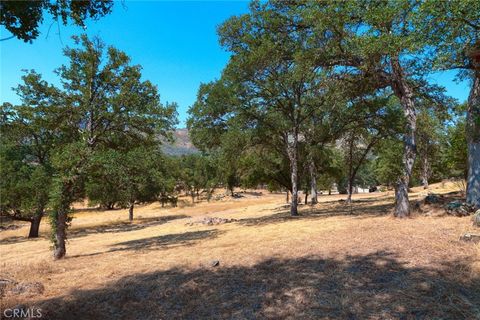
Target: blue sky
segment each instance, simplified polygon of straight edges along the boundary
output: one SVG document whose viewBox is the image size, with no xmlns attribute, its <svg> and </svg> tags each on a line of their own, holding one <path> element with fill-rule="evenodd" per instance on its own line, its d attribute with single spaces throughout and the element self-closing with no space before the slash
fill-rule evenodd
<svg viewBox="0 0 480 320">
<path fill-rule="evenodd" d="M 148 79 L 157 85 L 163 102 L 174 101 L 179 104 L 179 113 L 180 127 L 184 126 L 188 108 L 195 100 L 198 87 L 201 82 L 207 82 L 219 77 L 221 71 L 228 60 L 229 54 L 220 47 L 215 28 L 230 16 L 240 14 L 247 11 L 249 2 L 239 1 L 127 1 L 115 3 L 113 13 L 97 21 L 87 21 L 87 31 L 77 27 L 57 25 L 47 17 L 40 29 L 41 35 L 31 44 L 15 39 L 0 42 L 0 103 L 7 102 L 18 103 L 19 99 L 11 89 L 19 83 L 22 69 L 33 69 L 42 74 L 47 81 L 58 85 L 58 80 L 52 70 L 67 62 L 62 53 L 62 47 L 73 44 L 70 36 L 84 32 L 91 36 L 96 35 L 101 37 L 106 43 L 124 51 L 131 57 L 133 63 L 142 65 L 144 79 Z M 446 87 L 447 93 L 461 101 L 466 100 L 468 95 L 468 83 L 454 83 L 454 72 L 446 72 L 433 75 L 429 78 L 434 82 Z M 8 32 L 2 27 L 0 31 L 0 38 L 10 36 Z"/>
</svg>

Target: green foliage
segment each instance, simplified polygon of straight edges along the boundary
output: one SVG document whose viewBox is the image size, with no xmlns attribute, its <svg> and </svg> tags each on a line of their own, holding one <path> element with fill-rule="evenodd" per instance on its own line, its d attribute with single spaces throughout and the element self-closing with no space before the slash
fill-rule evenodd
<svg viewBox="0 0 480 320">
<path fill-rule="evenodd" d="M 333 146 L 328 146 L 330 147 L 325 148 L 319 153 L 318 153 L 316 158 L 317 160 L 316 166 L 318 170 L 319 174 L 317 178 L 317 183 L 319 190 L 325 190 L 329 191 L 340 181 L 345 177 L 344 169 L 344 165 L 341 151 Z"/>
<path fill-rule="evenodd" d="M 376 175 L 376 178 L 380 184 L 384 184 L 388 186 L 392 186 L 396 182 L 398 178 L 402 173 L 402 162 L 398 160 L 402 158 L 403 150 L 403 146 L 401 141 L 397 139 L 393 138 L 389 138 L 381 141 L 376 148 L 376 153 L 377 157 L 375 160 L 375 166 L 374 170 Z"/>
<path fill-rule="evenodd" d="M 137 202 L 146 202 L 156 200 L 162 187 L 160 179 L 164 172 L 161 167 L 162 155 L 155 149 L 142 147 L 138 147 L 126 151 L 120 152 L 113 150 L 97 151 L 91 160 L 90 172 L 86 186 L 86 193 L 92 204 L 102 204 L 107 207 L 111 204 L 116 204 L 122 207 L 126 207 Z"/>
<path fill-rule="evenodd" d="M 448 127 L 447 134 L 444 139 L 445 151 L 445 155 L 448 172 L 450 177 L 460 178 L 464 179 L 467 175 L 468 170 L 467 153 L 466 123 L 464 117 L 457 120 L 453 125 Z"/>
<path fill-rule="evenodd" d="M 288 158 L 285 154 L 280 153 L 268 145 L 256 145 L 250 147 L 244 151 L 239 163 L 239 174 L 240 184 L 246 188 L 255 188 L 259 185 L 266 184 L 269 191 L 291 190 L 292 186 L 290 176 L 290 170 Z"/>
<path fill-rule="evenodd" d="M 193 144 L 203 151 L 206 151 L 219 148 L 223 140 L 223 135 L 231 131 L 232 123 L 232 112 L 239 103 L 235 97 L 234 92 L 232 87 L 227 85 L 224 81 L 221 80 L 205 84 L 201 84 L 197 94 L 197 99 L 193 105 L 188 110 L 189 117 L 187 120 L 187 125 Z"/>
<path fill-rule="evenodd" d="M 0 213 L 9 215 L 20 218 L 31 218 L 40 211 L 42 214 L 48 200 L 48 192 L 51 181 L 51 173 L 46 167 L 34 162 L 24 148 L 9 144 L 3 141 L 0 147 L 0 165 L 2 178 L 0 182 L 0 187 L 2 195 L 0 198 Z"/>
<path fill-rule="evenodd" d="M 15 107 L 5 102 L 1 107 L 0 132 L 0 167 L 2 178 L 0 184 L 1 195 L 0 202 L 1 214 L 7 214 L 17 219 L 32 219 L 35 215 L 41 217 L 44 213 L 48 200 L 49 189 L 51 182 L 52 169 L 49 154 L 54 139 L 53 134 L 49 127 L 44 125 L 48 120 L 43 113 L 43 106 L 39 105 L 34 109 L 23 106 Z"/>
<path fill-rule="evenodd" d="M 474 0 L 440 1 L 429 0 L 421 2 L 419 13 L 420 17 L 415 22 L 425 35 L 429 45 L 435 48 L 435 54 L 431 56 L 433 62 L 433 66 L 436 70 L 455 69 L 459 71 L 458 78 L 469 78 L 475 67 L 472 55 L 473 51 L 480 49 L 479 39 L 480 21 L 480 3 Z"/>
<path fill-rule="evenodd" d="M 82 141 L 89 149 L 105 148 L 118 149 L 128 149 L 134 146 L 158 143 L 158 137 L 163 136 L 170 139 L 170 132 L 176 123 L 176 103 L 162 105 L 156 87 L 149 81 L 141 81 L 141 67 L 137 65 L 130 65 L 130 58 L 123 52 L 111 47 L 106 48 L 103 42 L 97 38 L 90 40 L 85 35 L 76 38 L 77 48 L 67 48 L 64 53 L 69 60 L 69 64 L 61 66 L 57 71 L 63 84 L 62 102 L 56 111 L 60 117 L 58 125 L 65 136 L 65 143 Z M 60 118 L 64 113 L 70 114 L 70 119 Z"/>
<path fill-rule="evenodd" d="M 83 26 L 86 19 L 90 18 L 97 19 L 110 13 L 113 5 L 113 1 L 109 0 L 75 1 L 71 0 L 56 1 L 46 0 L 37 0 L 35 1 L 4 1 L 0 2 L 0 25 L 2 25 L 16 37 L 26 42 L 31 42 L 38 37 L 39 33 L 38 29 L 44 18 L 45 13 L 51 14 L 53 19 L 62 22 L 64 26 L 70 21 L 79 26 Z"/>
<path fill-rule="evenodd" d="M 215 154 L 204 155 L 200 154 L 184 155 L 180 159 L 180 174 L 179 179 L 185 191 L 189 193 L 194 200 L 195 195 L 200 195 L 200 192 L 205 192 L 207 195 L 207 199 L 209 201 L 214 190 L 220 184 L 219 173 L 217 169 L 218 159 Z"/>
<path fill-rule="evenodd" d="M 79 191 L 78 185 L 78 181 L 68 178 L 62 177 L 58 175 L 54 175 L 52 183 L 49 193 L 49 205 L 50 209 L 48 213 L 49 221 L 51 229 L 50 239 L 56 248 L 59 244 L 56 235 L 58 227 L 58 219 L 60 214 L 64 214 L 65 216 L 66 227 L 68 227 L 73 219 L 69 214 L 72 210 L 71 203 L 79 199 L 78 195 Z"/>
<path fill-rule="evenodd" d="M 418 160 L 414 169 L 414 176 L 417 177 L 430 180 L 434 182 L 439 181 L 445 177 L 449 177 L 449 173 L 445 164 L 445 158 L 443 152 L 442 140 L 447 139 L 449 137 L 444 137 L 446 130 L 443 119 L 435 112 L 435 110 L 423 108 L 417 115 L 417 142 Z"/>
</svg>

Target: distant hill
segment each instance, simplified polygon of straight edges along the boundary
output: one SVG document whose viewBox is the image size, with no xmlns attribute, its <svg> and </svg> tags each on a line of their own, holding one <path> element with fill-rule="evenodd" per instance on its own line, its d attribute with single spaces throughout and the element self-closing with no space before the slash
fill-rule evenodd
<svg viewBox="0 0 480 320">
<path fill-rule="evenodd" d="M 188 133 L 188 129 L 176 129 L 173 135 L 175 140 L 173 144 L 165 143 L 162 148 L 165 153 L 169 155 L 186 155 L 200 152 L 192 143 L 189 137 Z"/>
</svg>

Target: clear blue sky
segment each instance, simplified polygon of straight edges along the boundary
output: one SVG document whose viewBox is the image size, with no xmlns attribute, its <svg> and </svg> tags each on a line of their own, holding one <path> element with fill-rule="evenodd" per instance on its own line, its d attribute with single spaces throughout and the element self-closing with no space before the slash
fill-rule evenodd
<svg viewBox="0 0 480 320">
<path fill-rule="evenodd" d="M 228 60 L 229 54 L 220 47 L 216 33 L 216 27 L 230 16 L 240 14 L 247 11 L 249 2 L 237 1 L 170 1 L 127 1 L 115 3 L 113 13 L 97 21 L 87 21 L 87 31 L 77 27 L 57 25 L 47 17 L 41 27 L 41 35 L 31 44 L 15 39 L 0 42 L 0 103 L 7 102 L 18 103 L 19 99 L 11 89 L 19 83 L 22 69 L 35 69 L 48 81 L 58 85 L 58 79 L 52 71 L 67 61 L 62 54 L 62 47 L 73 44 L 70 36 L 84 32 L 91 36 L 98 35 L 108 44 L 113 45 L 129 54 L 133 63 L 142 65 L 144 79 L 148 79 L 157 85 L 163 102 L 174 101 L 179 104 L 180 127 L 184 126 L 188 108 L 195 100 L 198 87 L 201 82 L 207 82 L 219 77 L 221 71 Z M 468 84 L 464 82 L 459 84 L 454 83 L 454 72 L 431 75 L 431 81 L 447 87 L 447 93 L 463 102 L 468 97 Z M 2 39 L 10 34 L 1 27 L 0 31 Z"/>
</svg>

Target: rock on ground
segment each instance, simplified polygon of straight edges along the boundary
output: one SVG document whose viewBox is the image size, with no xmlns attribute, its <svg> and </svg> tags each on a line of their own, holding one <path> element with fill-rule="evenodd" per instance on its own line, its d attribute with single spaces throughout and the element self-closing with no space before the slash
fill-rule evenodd
<svg viewBox="0 0 480 320">
<path fill-rule="evenodd" d="M 201 220 L 192 222 L 186 223 L 187 226 L 191 226 L 195 224 L 213 225 L 217 225 L 221 224 L 234 222 L 238 220 L 234 219 L 228 219 L 216 217 L 206 217 L 202 219 Z"/>
<path fill-rule="evenodd" d="M 477 227 L 480 227 L 480 209 L 478 210 L 477 210 L 475 214 L 473 216 L 473 225 Z"/>
<path fill-rule="evenodd" d="M 22 283 L 19 283 L 12 287 L 9 291 L 9 293 L 17 295 L 34 295 L 41 294 L 43 293 L 45 289 L 42 283 L 38 282 L 26 282 Z"/>
<path fill-rule="evenodd" d="M 480 241 L 480 235 L 473 234 L 467 233 L 460 237 L 461 242 L 462 241 L 468 242 L 479 243 Z"/>
<path fill-rule="evenodd" d="M 456 216 L 460 217 L 467 216 L 471 215 L 474 211 L 474 207 L 471 205 L 467 203 L 460 201 L 452 201 L 445 205 L 445 210 L 447 214 Z"/>
</svg>

